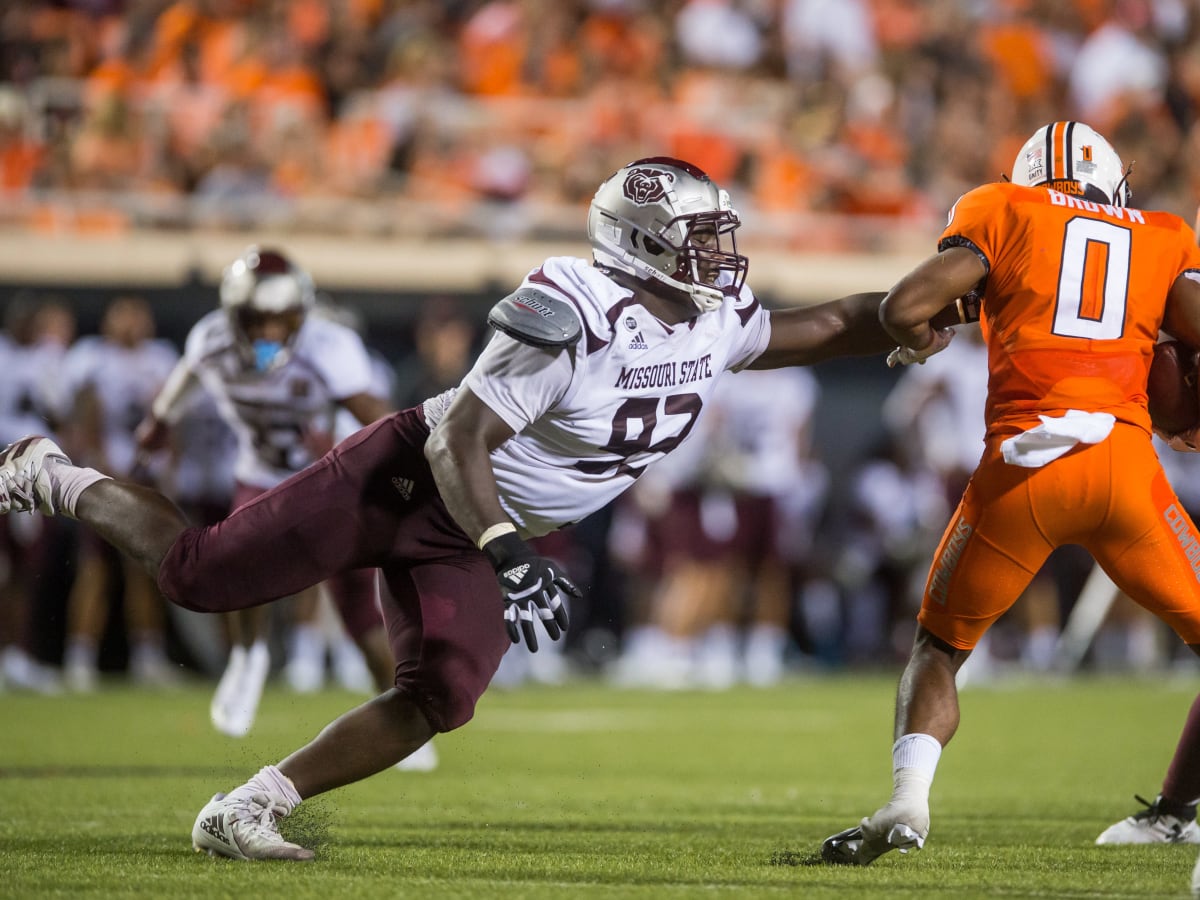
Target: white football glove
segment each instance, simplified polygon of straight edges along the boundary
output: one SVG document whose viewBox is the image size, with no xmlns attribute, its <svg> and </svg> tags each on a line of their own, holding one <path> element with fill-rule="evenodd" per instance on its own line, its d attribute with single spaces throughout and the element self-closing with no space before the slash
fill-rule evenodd
<svg viewBox="0 0 1200 900">
<path fill-rule="evenodd" d="M 925 347 L 919 350 L 904 346 L 898 347 L 887 356 L 887 365 L 894 368 L 898 365 L 924 364 L 925 360 L 946 348 L 954 337 L 954 331 L 951 327 L 933 330 L 933 340 Z"/>
</svg>

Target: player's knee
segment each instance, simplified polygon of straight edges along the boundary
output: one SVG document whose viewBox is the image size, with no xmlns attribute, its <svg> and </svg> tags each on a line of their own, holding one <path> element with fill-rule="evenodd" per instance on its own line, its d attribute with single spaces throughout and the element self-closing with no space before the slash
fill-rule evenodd
<svg viewBox="0 0 1200 900">
<path fill-rule="evenodd" d="M 427 703 L 423 709 L 432 727 L 439 732 L 448 732 L 463 726 L 472 719 L 481 693 L 448 684 L 439 686 L 438 690 L 427 695 Z"/>
<path fill-rule="evenodd" d="M 447 732 L 459 728 L 472 719 L 478 701 L 486 689 L 494 670 L 487 672 L 475 665 L 478 661 L 459 658 L 456 665 L 443 667 L 438 671 L 428 669 L 410 679 L 401 674 L 397 679 L 396 687 L 409 694 L 417 703 L 436 732 Z"/>
<path fill-rule="evenodd" d="M 957 648 L 945 640 L 937 636 L 923 626 L 918 626 L 914 647 L 914 652 L 931 654 L 948 657 L 953 661 L 958 662 L 962 661 L 970 654 L 971 650 Z"/>
<path fill-rule="evenodd" d="M 219 612 L 228 610 L 227 599 L 229 580 L 228 575 L 220 566 L 206 565 L 200 561 L 195 548 L 195 534 L 190 532 L 182 533 L 164 556 L 157 575 L 157 584 L 164 597 L 176 605 L 196 612 Z"/>
</svg>

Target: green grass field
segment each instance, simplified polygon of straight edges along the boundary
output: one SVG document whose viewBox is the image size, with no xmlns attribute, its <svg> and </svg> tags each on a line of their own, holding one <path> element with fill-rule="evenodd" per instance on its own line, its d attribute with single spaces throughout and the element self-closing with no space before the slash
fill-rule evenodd
<svg viewBox="0 0 1200 900">
<path fill-rule="evenodd" d="M 112 688 L 95 696 L 52 699 L 0 693 L 0 897 L 485 897 L 489 898 L 692 897 L 1186 897 L 1196 847 L 1099 848 L 1091 842 L 1104 826 L 1133 810 L 1132 793 L 1154 796 L 1197 682 L 1047 681 L 965 691 L 961 733 L 943 756 L 933 795 L 933 831 L 923 853 L 889 855 L 865 870 L 823 866 L 813 860 L 822 839 L 881 805 L 889 792 L 892 677 L 796 680 L 778 689 L 717 694 L 621 692 L 586 684 L 487 694 L 470 726 L 439 739 L 441 767 L 432 774 L 390 772 L 302 805 L 284 832 L 319 849 L 315 863 L 236 863 L 191 853 L 189 833 L 196 812 L 214 791 L 233 788 L 262 764 L 276 761 L 356 700 L 346 693 L 301 697 L 269 689 L 256 731 L 244 742 L 223 738 L 209 728 L 207 684 L 166 695 Z"/>
</svg>

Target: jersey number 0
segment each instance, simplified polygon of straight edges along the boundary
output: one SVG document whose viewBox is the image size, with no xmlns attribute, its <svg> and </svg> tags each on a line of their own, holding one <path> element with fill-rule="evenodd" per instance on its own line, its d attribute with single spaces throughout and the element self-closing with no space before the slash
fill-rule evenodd
<svg viewBox="0 0 1200 900">
<path fill-rule="evenodd" d="M 1061 336 L 1103 340 L 1119 339 L 1123 334 L 1128 293 L 1131 246 L 1131 229 L 1100 220 L 1078 217 L 1069 221 L 1065 227 L 1053 333 Z"/>
</svg>

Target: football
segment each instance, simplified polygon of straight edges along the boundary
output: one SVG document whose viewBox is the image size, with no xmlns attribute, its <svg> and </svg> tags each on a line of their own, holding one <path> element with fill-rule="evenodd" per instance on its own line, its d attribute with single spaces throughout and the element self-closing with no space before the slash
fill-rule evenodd
<svg viewBox="0 0 1200 900">
<path fill-rule="evenodd" d="M 1197 387 L 1197 352 L 1178 340 L 1168 340 L 1155 345 L 1147 383 L 1148 408 L 1153 425 L 1157 430 L 1169 434 L 1177 434 L 1200 424 L 1200 394 Z"/>
</svg>

